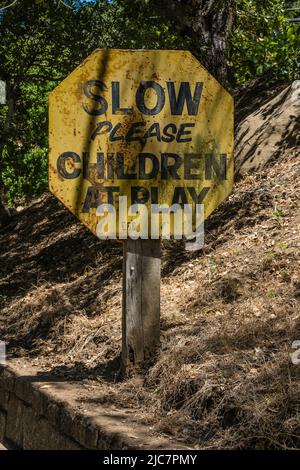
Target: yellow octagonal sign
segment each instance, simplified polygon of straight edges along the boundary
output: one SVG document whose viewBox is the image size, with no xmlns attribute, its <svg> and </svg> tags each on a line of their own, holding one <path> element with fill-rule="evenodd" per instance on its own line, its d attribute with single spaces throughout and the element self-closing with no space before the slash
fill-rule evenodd
<svg viewBox="0 0 300 470">
<path fill-rule="evenodd" d="M 231 193 L 233 182 L 233 101 L 230 95 L 188 51 L 96 50 L 50 94 L 49 105 L 50 120 L 49 183 L 51 192 L 94 233 L 103 238 L 112 237 L 127 238 L 127 230 L 130 224 L 138 236 L 155 238 L 152 220 L 150 216 L 152 206 L 158 215 L 160 235 L 164 225 L 162 221 L 164 208 L 203 207 L 202 216 L 206 217 Z M 173 216 L 169 229 L 176 238 L 182 229 Z M 193 228 L 198 223 L 193 216 Z"/>
</svg>

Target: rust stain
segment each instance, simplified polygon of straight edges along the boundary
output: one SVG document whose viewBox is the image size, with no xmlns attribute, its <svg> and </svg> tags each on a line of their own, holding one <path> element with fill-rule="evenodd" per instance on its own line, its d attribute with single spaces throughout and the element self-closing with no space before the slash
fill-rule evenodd
<svg viewBox="0 0 300 470">
<path fill-rule="evenodd" d="M 121 194 L 130 196 L 131 185 L 142 186 L 148 189 L 152 186 L 159 187 L 159 203 L 166 203 L 170 205 L 176 187 L 193 187 L 198 194 L 209 183 L 205 181 L 203 168 L 200 180 L 183 180 L 183 169 L 180 170 L 181 179 L 161 181 L 160 174 L 154 179 L 138 181 L 99 179 L 97 168 L 97 152 L 103 152 L 105 157 L 104 166 L 107 170 L 107 153 L 124 153 L 124 172 L 136 172 L 139 152 L 153 153 L 158 159 L 161 168 L 161 153 L 175 153 L 183 157 L 185 153 L 207 153 L 213 150 L 228 154 L 228 168 L 227 181 L 214 180 L 210 182 L 211 189 L 205 201 L 207 217 L 230 193 L 233 182 L 233 99 L 223 88 L 189 52 L 179 51 L 147 51 L 105 50 L 97 49 L 78 67 L 49 95 L 49 188 L 54 195 L 95 234 L 98 219 L 94 208 L 83 214 L 82 209 L 88 189 L 91 185 L 98 190 L 104 201 L 107 195 L 104 189 L 108 186 L 119 186 Z M 193 132 L 193 141 L 184 145 L 174 141 L 170 143 L 160 142 L 155 138 L 148 139 L 145 143 L 122 140 L 111 142 L 108 134 L 97 136 L 93 142 L 90 137 L 97 124 L 105 119 L 115 125 L 120 121 L 122 136 L 126 134 L 134 122 L 142 122 L 146 125 L 142 129 L 146 131 L 153 122 L 158 122 L 162 130 L 167 123 L 172 123 L 179 127 L 181 123 L 190 122 L 195 124 Z M 171 115 L 166 86 L 166 81 L 174 81 L 177 91 L 181 82 L 190 82 L 192 88 L 196 82 L 204 82 L 198 116 L 189 116 L 185 105 L 183 116 Z M 136 91 L 141 81 L 147 80 L 159 81 L 165 92 L 165 106 L 158 115 L 143 115 L 136 106 Z M 95 109 L 99 104 L 93 102 L 83 95 L 83 84 L 88 80 L 103 80 L 108 88 L 103 94 L 108 104 L 105 114 L 98 116 L 91 116 L 84 111 L 83 104 L 88 104 Z M 121 107 L 132 107 L 134 114 L 112 114 L 111 83 L 114 81 L 119 81 L 121 92 Z M 77 168 L 82 172 L 74 178 L 67 179 L 62 177 L 57 170 L 57 157 L 65 152 L 73 152 L 79 157 L 80 163 L 70 158 L 66 160 L 66 171 L 72 175 Z M 88 179 L 83 179 L 83 152 L 89 153 L 89 170 Z"/>
</svg>

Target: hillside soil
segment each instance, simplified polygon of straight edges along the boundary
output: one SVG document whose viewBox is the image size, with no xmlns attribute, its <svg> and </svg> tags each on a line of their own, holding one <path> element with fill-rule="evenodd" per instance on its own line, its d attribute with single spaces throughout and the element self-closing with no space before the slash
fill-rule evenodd
<svg viewBox="0 0 300 470">
<path fill-rule="evenodd" d="M 275 159 L 265 163 L 259 172 L 248 173 L 236 184 L 232 195 L 206 222 L 204 251 L 193 253 L 186 252 L 182 243 L 164 242 L 162 256 L 161 329 L 161 350 L 154 364 L 140 375 L 123 378 L 119 375 L 121 338 L 122 244 L 96 240 L 54 197 L 46 194 L 18 212 L 9 227 L 0 231 L 0 338 L 8 342 L 9 357 L 20 364 L 30 363 L 41 375 L 51 375 L 66 383 L 81 383 L 77 398 L 78 409 L 83 411 L 95 406 L 130 409 L 148 425 L 151 433 L 171 436 L 199 449 L 223 448 L 287 449 L 300 447 L 300 365 L 293 365 L 291 358 L 293 340 L 300 340 L 300 164 L 297 146 L 284 146 Z"/>
</svg>

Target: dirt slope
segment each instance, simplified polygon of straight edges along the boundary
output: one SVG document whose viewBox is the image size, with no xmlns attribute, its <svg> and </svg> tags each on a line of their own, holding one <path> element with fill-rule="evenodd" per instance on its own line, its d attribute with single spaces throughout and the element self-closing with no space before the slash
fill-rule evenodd
<svg viewBox="0 0 300 470">
<path fill-rule="evenodd" d="M 250 114 L 240 123 L 237 130 L 235 155 L 236 171 L 241 175 L 245 175 L 251 171 L 260 169 L 270 162 L 275 161 L 284 156 L 286 150 L 295 148 L 300 145 L 300 80 L 293 82 L 292 86 L 288 86 L 280 93 Z"/>
<path fill-rule="evenodd" d="M 0 338 L 9 342 L 8 351 L 12 357 L 19 356 L 37 365 L 42 373 L 53 373 L 66 380 L 81 380 L 83 391 L 78 397 L 79 406 L 86 408 L 92 403 L 136 409 L 154 432 L 170 434 L 200 448 L 300 448 L 300 366 L 291 364 L 290 355 L 292 342 L 300 339 L 300 201 L 299 184 L 300 172 L 299 149 L 282 146 L 280 157 L 262 170 L 244 178 L 235 187 L 233 194 L 206 223 L 206 245 L 202 253 L 186 253 L 180 243 L 165 243 L 163 251 L 162 304 L 162 344 L 160 356 L 141 381 L 134 377 L 121 381 L 118 375 L 121 332 L 121 244 L 97 241 L 50 195 L 43 196 L 17 215 L 9 230 L 0 230 Z"/>
</svg>

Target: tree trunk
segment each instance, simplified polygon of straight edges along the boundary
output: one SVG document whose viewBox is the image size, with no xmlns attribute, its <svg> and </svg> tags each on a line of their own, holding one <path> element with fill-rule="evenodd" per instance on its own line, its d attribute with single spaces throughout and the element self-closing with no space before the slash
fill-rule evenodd
<svg viewBox="0 0 300 470">
<path fill-rule="evenodd" d="M 11 215 L 10 211 L 6 205 L 4 199 L 2 192 L 0 190 L 0 227 L 3 227 L 9 224 L 11 220 Z"/>
<path fill-rule="evenodd" d="M 6 144 L 7 138 L 11 125 L 13 117 L 15 103 L 15 99 L 14 95 L 16 87 L 12 88 L 8 86 L 7 82 L 6 82 L 8 94 L 8 99 L 7 103 L 8 107 L 6 117 L 3 128 L 2 132 L 0 134 L 0 227 L 3 227 L 9 224 L 11 219 L 12 215 L 5 202 L 3 192 L 3 185 L 1 169 L 1 164 L 2 154 Z"/>
<path fill-rule="evenodd" d="M 227 41 L 233 26 L 234 20 L 234 12 L 235 0 L 192 0 L 193 15 L 192 16 L 192 28 L 197 41 L 203 41 L 207 48 L 207 53 L 204 60 L 204 64 L 210 73 L 226 88 L 228 87 L 227 52 Z"/>
</svg>

